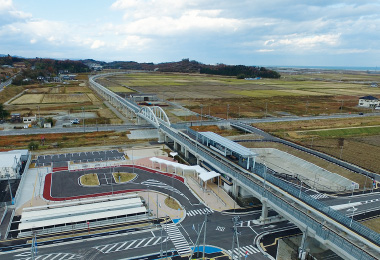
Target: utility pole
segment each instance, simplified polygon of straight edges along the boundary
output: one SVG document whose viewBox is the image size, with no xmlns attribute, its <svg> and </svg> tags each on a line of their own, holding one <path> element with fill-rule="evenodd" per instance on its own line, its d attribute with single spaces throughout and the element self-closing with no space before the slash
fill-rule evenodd
<svg viewBox="0 0 380 260">
<path fill-rule="evenodd" d="M 203 105 L 202 104 L 200 105 L 201 111 L 201 120 L 200 118 L 201 122 L 201 127 L 202 125 L 203 110 Z"/>
<path fill-rule="evenodd" d="M 206 236 L 207 221 L 207 215 L 209 214 L 205 214 L 205 227 L 204 234 L 203 249 L 203 260 L 205 260 L 205 250 Z"/>
<path fill-rule="evenodd" d="M 207 220 L 207 215 L 209 214 L 205 214 L 205 220 L 202 224 L 201 229 L 200 227 L 200 231 L 198 227 L 198 234 L 197 239 L 194 245 L 194 248 L 193 248 L 191 256 L 190 255 L 189 260 L 191 260 L 194 254 L 195 250 L 198 250 L 197 253 L 198 256 L 199 254 L 199 242 L 200 236 L 204 226 L 205 226 L 205 224 Z M 205 233 L 204 235 L 204 242 L 205 240 Z"/>
<path fill-rule="evenodd" d="M 227 104 L 227 119 L 228 121 L 229 113 L 229 104 Z"/>
<path fill-rule="evenodd" d="M 85 122 L 84 111 L 84 107 L 80 108 L 82 109 L 83 123 L 83 130 L 85 133 Z"/>
<path fill-rule="evenodd" d="M 37 243 L 36 232 L 33 232 L 33 235 L 31 249 L 31 258 L 32 260 L 36 259 L 37 253 L 37 246 L 36 248 Z"/>
<path fill-rule="evenodd" d="M 38 112 L 39 116 L 38 123 L 40 124 L 40 128 L 41 126 L 40 113 L 40 106 L 38 106 Z"/>
<path fill-rule="evenodd" d="M 242 234 L 240 233 L 242 232 L 238 232 L 236 225 L 237 224 L 240 222 L 240 217 L 238 216 L 236 216 L 232 218 L 233 224 L 233 234 L 232 251 L 232 260 L 235 260 L 235 239 L 236 237 L 237 251 L 237 259 L 240 260 L 240 246 L 238 238 L 238 235 Z"/>
<path fill-rule="evenodd" d="M 266 105 L 265 108 L 266 106 L 265 110 L 266 108 L 265 112 L 266 110 L 265 115 L 265 119 L 267 116 L 268 111 L 267 100 L 265 104 Z"/>
</svg>

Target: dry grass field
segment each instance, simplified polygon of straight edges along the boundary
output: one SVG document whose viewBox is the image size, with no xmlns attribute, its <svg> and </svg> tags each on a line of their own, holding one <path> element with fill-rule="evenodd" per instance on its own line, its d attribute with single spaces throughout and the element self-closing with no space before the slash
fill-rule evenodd
<svg viewBox="0 0 380 260">
<path fill-rule="evenodd" d="M 16 105 L 33 104 L 37 104 L 41 103 L 42 99 L 44 98 L 44 94 L 25 94 L 16 99 L 11 102 L 12 105 Z"/>
<path fill-rule="evenodd" d="M 254 125 L 259 128 L 278 136 L 317 150 L 352 163 L 374 172 L 380 172 L 380 141 L 380 116 L 378 117 L 363 117 L 340 119 L 317 120 L 309 121 L 277 122 L 279 123 L 259 123 Z"/>
<path fill-rule="evenodd" d="M 249 143 L 241 143 L 243 146 L 251 148 L 274 148 L 288 153 L 305 160 L 314 164 L 331 172 L 338 174 L 351 180 L 358 183 L 362 187 L 366 184 L 368 188 L 372 187 L 369 181 L 366 182 L 366 177 L 360 174 L 356 174 L 343 168 L 314 156 L 309 154 L 292 148 L 278 143 L 264 142 L 251 142 Z"/>
<path fill-rule="evenodd" d="M 79 93 L 75 94 L 45 94 L 43 99 L 41 103 L 55 103 L 53 104 L 62 103 L 73 103 L 90 102 L 91 100 L 86 94 L 82 93 Z"/>
<path fill-rule="evenodd" d="M 138 140 L 129 140 L 126 135 L 130 132 L 113 132 L 115 131 L 104 132 L 98 131 L 100 132 L 82 133 L 66 133 L 62 134 L 58 133 L 52 134 L 44 134 L 45 140 L 45 145 L 40 145 L 38 150 L 46 150 L 60 148 L 80 147 L 93 146 L 115 145 L 116 146 L 128 143 L 135 143 L 140 141 Z M 27 149 L 29 143 L 33 141 L 33 142 L 40 143 L 41 135 L 22 135 L 18 136 L 0 136 L 0 146 L 2 150 Z"/>
<path fill-rule="evenodd" d="M 109 87 L 107 88 L 114 92 L 119 93 L 124 93 L 135 92 L 126 87 L 122 86 L 112 86 L 114 87 Z"/>
<path fill-rule="evenodd" d="M 73 93 L 89 93 L 93 92 L 87 87 L 85 86 L 74 86 L 70 87 L 65 87 L 64 89 L 64 93 L 70 94 Z"/>
<path fill-rule="evenodd" d="M 249 81 L 245 80 L 240 80 L 230 77 L 196 74 L 164 73 L 137 73 L 133 74 L 119 75 L 102 80 L 107 87 L 127 85 L 145 93 L 157 93 L 159 97 L 173 101 L 174 100 L 196 112 L 200 113 L 200 104 L 206 107 L 206 115 L 210 106 L 210 115 L 226 118 L 228 104 L 230 108 L 229 117 L 250 117 L 254 116 L 261 117 L 266 114 L 275 116 L 284 112 L 297 115 L 313 115 L 346 112 L 356 113 L 364 110 L 357 108 L 358 98 L 364 95 L 371 95 L 380 96 L 380 88 L 369 88 L 371 82 L 380 82 L 380 76 L 371 74 L 359 75 L 353 75 L 347 74 L 348 79 L 344 80 L 345 74 L 324 74 L 286 75 L 279 79 L 266 79 Z"/>
<path fill-rule="evenodd" d="M 100 100 L 92 93 L 88 93 L 87 95 L 89 99 L 93 102 L 97 102 Z"/>
<path fill-rule="evenodd" d="M 363 221 L 360 223 L 375 231 L 378 233 L 380 233 L 380 218 L 374 218 L 370 220 Z"/>
</svg>

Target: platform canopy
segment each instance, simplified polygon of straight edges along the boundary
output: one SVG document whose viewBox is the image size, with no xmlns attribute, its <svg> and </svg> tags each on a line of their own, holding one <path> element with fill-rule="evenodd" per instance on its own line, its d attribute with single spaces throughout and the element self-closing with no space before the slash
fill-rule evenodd
<svg viewBox="0 0 380 260">
<path fill-rule="evenodd" d="M 199 177 L 200 178 L 205 182 L 213 178 L 220 176 L 220 174 L 215 172 L 216 171 L 212 171 L 210 172 L 205 172 L 200 174 Z"/>
<path fill-rule="evenodd" d="M 153 163 L 157 163 L 164 164 L 167 166 L 170 166 L 181 169 L 182 170 L 190 170 L 195 171 L 198 175 L 199 176 L 203 174 L 204 177 L 210 173 L 216 173 L 214 172 L 209 172 L 200 166 L 198 165 L 191 166 L 174 162 L 159 158 L 155 157 L 152 157 L 148 159 Z M 214 177 L 216 177 L 215 175 Z M 213 178 L 212 176 L 211 178 Z"/>
<path fill-rule="evenodd" d="M 211 140 L 216 143 L 229 150 L 241 156 L 246 158 L 251 157 L 255 157 L 257 154 L 249 149 L 224 137 L 221 136 L 213 132 L 199 132 L 200 138 L 205 139 Z"/>
</svg>

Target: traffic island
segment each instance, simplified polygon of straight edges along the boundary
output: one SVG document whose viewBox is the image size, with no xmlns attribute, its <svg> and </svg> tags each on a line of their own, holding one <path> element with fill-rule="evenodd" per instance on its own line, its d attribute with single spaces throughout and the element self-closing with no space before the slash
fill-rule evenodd
<svg viewBox="0 0 380 260">
<path fill-rule="evenodd" d="M 100 186 L 100 181 L 99 183 L 98 175 L 95 173 L 89 173 L 91 174 L 87 174 L 80 176 L 79 180 L 79 184 L 82 186 Z"/>
<path fill-rule="evenodd" d="M 112 173 L 114 180 L 117 183 L 125 183 L 134 180 L 137 176 L 138 175 L 134 173 L 120 172 L 116 172 Z"/>
</svg>

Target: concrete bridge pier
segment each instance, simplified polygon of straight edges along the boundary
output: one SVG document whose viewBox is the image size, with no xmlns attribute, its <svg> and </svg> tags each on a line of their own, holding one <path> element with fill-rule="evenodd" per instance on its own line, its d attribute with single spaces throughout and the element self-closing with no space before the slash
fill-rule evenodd
<svg viewBox="0 0 380 260">
<path fill-rule="evenodd" d="M 301 243 L 299 250 L 298 259 L 303 260 L 305 260 L 307 255 L 307 252 L 311 250 L 310 249 L 306 249 L 305 251 L 306 245 L 306 240 L 308 236 L 307 234 L 308 232 L 308 228 L 306 225 L 306 229 L 303 232 Z"/>
<path fill-rule="evenodd" d="M 196 156 L 196 159 L 197 165 L 200 165 L 201 162 L 199 156 Z"/>
<path fill-rule="evenodd" d="M 160 143 L 164 143 L 165 141 L 165 135 L 161 129 L 159 130 L 158 131 L 158 142 Z"/>
<path fill-rule="evenodd" d="M 185 159 L 188 160 L 189 158 L 189 150 L 185 148 L 185 152 L 184 150 L 185 154 L 184 152 L 185 156 Z"/>
<path fill-rule="evenodd" d="M 267 200 L 268 202 L 267 198 L 263 198 L 261 199 L 262 207 L 262 213 L 259 220 L 261 222 L 264 224 L 265 224 L 265 221 L 268 220 L 268 209 Z"/>
<path fill-rule="evenodd" d="M 233 182 L 232 193 L 233 194 L 235 201 L 238 196 L 239 187 L 236 181 L 234 180 L 233 179 L 232 184 Z"/>
<path fill-rule="evenodd" d="M 176 152 L 178 149 L 178 144 L 175 140 L 173 146 L 173 147 Z"/>
</svg>

